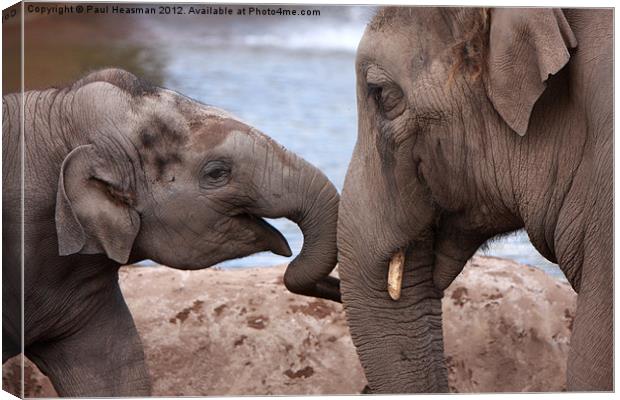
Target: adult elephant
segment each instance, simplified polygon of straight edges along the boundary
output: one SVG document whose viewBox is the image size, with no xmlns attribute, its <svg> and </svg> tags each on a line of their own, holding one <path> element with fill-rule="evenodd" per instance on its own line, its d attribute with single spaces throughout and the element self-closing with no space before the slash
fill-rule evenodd
<svg viewBox="0 0 620 400">
<path fill-rule="evenodd" d="M 20 312 L 20 230 L 21 222 L 20 178 L 21 164 L 20 111 L 21 95 L 10 95 L 3 97 L 3 239 L 4 243 L 3 322 L 3 361 L 21 352 L 21 326 L 23 322 L 23 351 L 51 380 L 60 396 L 125 396 L 149 394 L 150 386 L 140 339 L 118 285 L 119 266 L 148 258 L 179 269 L 205 268 L 218 262 L 268 250 L 284 256 L 292 255 L 285 238 L 262 218 L 286 217 L 297 223 L 305 236 L 301 253 L 290 263 L 283 280 L 287 288 L 296 293 L 339 301 L 338 280 L 328 277 L 336 262 L 337 191 L 322 173 L 263 134 L 223 110 L 201 104 L 175 92 L 147 84 L 126 71 L 109 69 L 95 72 L 66 88 L 24 93 L 23 240 L 23 321 Z"/>
<path fill-rule="evenodd" d="M 343 298 L 352 335 L 372 392 L 440 392 L 448 390 L 442 340 L 441 294 L 485 240 L 524 227 L 536 249 L 551 262 L 557 262 L 579 297 L 572 335 L 567 377 L 569 390 L 612 390 L 612 174 L 612 91 L 612 10 L 411 8 L 382 8 L 368 26 L 358 49 L 356 65 L 359 125 L 358 138 L 341 197 L 338 227 L 338 246 Z"/>
</svg>

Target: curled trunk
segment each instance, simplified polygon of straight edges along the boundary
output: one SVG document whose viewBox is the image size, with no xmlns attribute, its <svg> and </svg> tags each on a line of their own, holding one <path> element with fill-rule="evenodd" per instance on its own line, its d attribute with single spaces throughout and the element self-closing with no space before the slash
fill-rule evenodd
<svg viewBox="0 0 620 400">
<path fill-rule="evenodd" d="M 335 187 L 321 171 L 306 161 L 292 153 L 285 150 L 274 142 L 271 142 L 269 158 L 278 162 L 272 164 L 281 169 L 282 177 L 279 184 L 275 184 L 270 180 L 268 190 L 261 190 L 262 198 L 257 205 L 257 215 L 269 218 L 286 218 L 296 223 L 303 233 L 304 241 L 301 251 L 289 265 L 284 276 L 284 285 L 293 293 L 332 300 L 341 303 L 340 288 L 340 281 L 329 275 L 337 264 L 337 252 L 336 239 L 339 199 L 339 195 Z"/>
<path fill-rule="evenodd" d="M 339 195 L 334 187 L 323 174 L 317 170 L 313 173 L 317 176 L 313 181 L 321 189 L 315 189 L 313 195 L 309 197 L 298 214 L 290 218 L 299 225 L 304 237 L 304 243 L 300 253 L 289 265 L 284 276 L 284 284 L 291 292 L 341 302 L 340 289 L 340 283 L 338 279 L 328 276 L 337 263 L 336 235 Z"/>
</svg>

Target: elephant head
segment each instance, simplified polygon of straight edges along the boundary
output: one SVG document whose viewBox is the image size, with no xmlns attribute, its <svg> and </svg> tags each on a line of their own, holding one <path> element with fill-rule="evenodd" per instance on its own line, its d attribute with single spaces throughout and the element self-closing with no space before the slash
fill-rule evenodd
<svg viewBox="0 0 620 400">
<path fill-rule="evenodd" d="M 345 181 L 339 210 L 338 245 L 343 298 L 352 336 L 371 388 L 374 392 L 442 392 L 448 389 L 442 342 L 441 298 L 444 289 L 451 283 L 477 249 L 492 236 L 522 227 L 529 217 L 522 206 L 528 161 L 518 146 L 528 141 L 537 157 L 551 150 L 540 134 L 525 135 L 535 102 L 539 100 L 552 75 L 557 73 L 568 61 L 576 40 L 561 11 L 546 9 L 494 10 L 437 8 L 382 8 L 369 25 L 359 46 L 356 61 L 358 116 L 358 138 Z M 543 255 L 553 256 L 542 241 L 535 243 Z"/>
<path fill-rule="evenodd" d="M 285 237 L 262 218 L 287 218 L 299 224 L 304 236 L 304 244 L 300 254 L 290 263 L 284 278 L 285 285 L 293 292 L 339 300 L 338 280 L 326 277 L 336 264 L 336 225 L 339 196 L 334 187 L 321 172 L 262 133 L 225 111 L 190 99 L 178 93 L 149 85 L 125 71 L 110 69 L 90 74 L 72 86 L 70 129 L 76 136 L 87 135 L 89 143 L 73 148 L 63 161 L 57 193 L 56 220 L 60 254 L 102 254 L 120 264 L 148 258 L 175 268 L 186 269 L 205 268 L 224 260 L 242 257 L 261 251 L 269 251 L 289 257 L 291 252 Z"/>
</svg>

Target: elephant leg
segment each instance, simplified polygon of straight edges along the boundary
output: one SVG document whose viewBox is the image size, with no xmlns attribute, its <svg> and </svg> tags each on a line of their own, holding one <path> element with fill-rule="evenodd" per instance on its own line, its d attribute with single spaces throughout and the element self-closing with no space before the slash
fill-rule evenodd
<svg viewBox="0 0 620 400">
<path fill-rule="evenodd" d="M 577 309 L 572 331 L 567 366 L 567 391 L 613 391 L 613 312 L 611 304 L 613 293 L 609 293 L 610 297 L 605 300 L 603 293 L 591 293 L 581 290 L 577 302 Z"/>
<path fill-rule="evenodd" d="M 584 260 L 581 270 L 581 280 L 578 293 L 576 314 L 573 324 L 567 366 L 567 390 L 572 391 L 613 391 L 613 301 L 614 297 L 613 288 L 613 228 L 611 215 L 602 214 L 596 216 L 593 220 L 602 222 L 592 226 L 596 228 L 586 232 L 586 237 L 592 239 L 585 243 Z M 602 213 L 603 207 L 594 205 L 592 208 Z M 613 203 L 610 197 L 609 204 Z"/>
<path fill-rule="evenodd" d="M 109 300 L 87 319 L 81 328 L 70 335 L 57 340 L 35 344 L 26 349 L 26 354 L 50 379 L 60 397 L 84 397 L 149 396 L 151 387 L 150 379 L 146 366 L 142 344 L 130 313 L 117 284 L 115 286 L 108 294 Z"/>
</svg>

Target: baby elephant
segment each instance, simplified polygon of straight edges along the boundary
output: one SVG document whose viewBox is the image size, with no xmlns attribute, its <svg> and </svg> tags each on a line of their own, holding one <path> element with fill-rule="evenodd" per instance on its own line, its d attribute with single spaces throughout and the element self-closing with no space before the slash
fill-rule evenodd
<svg viewBox="0 0 620 400">
<path fill-rule="evenodd" d="M 22 95 L 13 94 L 3 97 L 3 325 L 3 362 L 21 352 L 20 340 L 23 326 L 24 352 L 49 377 L 60 396 L 129 396 L 150 394 L 150 383 L 141 342 L 118 285 L 119 266 L 149 258 L 168 266 L 183 269 L 204 268 L 225 260 L 268 250 L 287 257 L 292 253 L 283 235 L 261 218 L 285 217 L 297 223 L 304 234 L 304 248 L 288 267 L 283 281 L 291 292 L 340 301 L 339 280 L 327 276 L 336 264 L 336 228 L 339 197 L 334 187 L 320 171 L 260 132 L 225 111 L 194 101 L 176 92 L 153 86 L 123 70 L 108 69 L 92 73 L 67 88 L 25 92 L 24 97 L 24 137 L 20 136 Z M 23 282 L 24 316 L 21 320 L 21 287 Z M 22 170 L 24 190 L 21 198 Z"/>
</svg>

